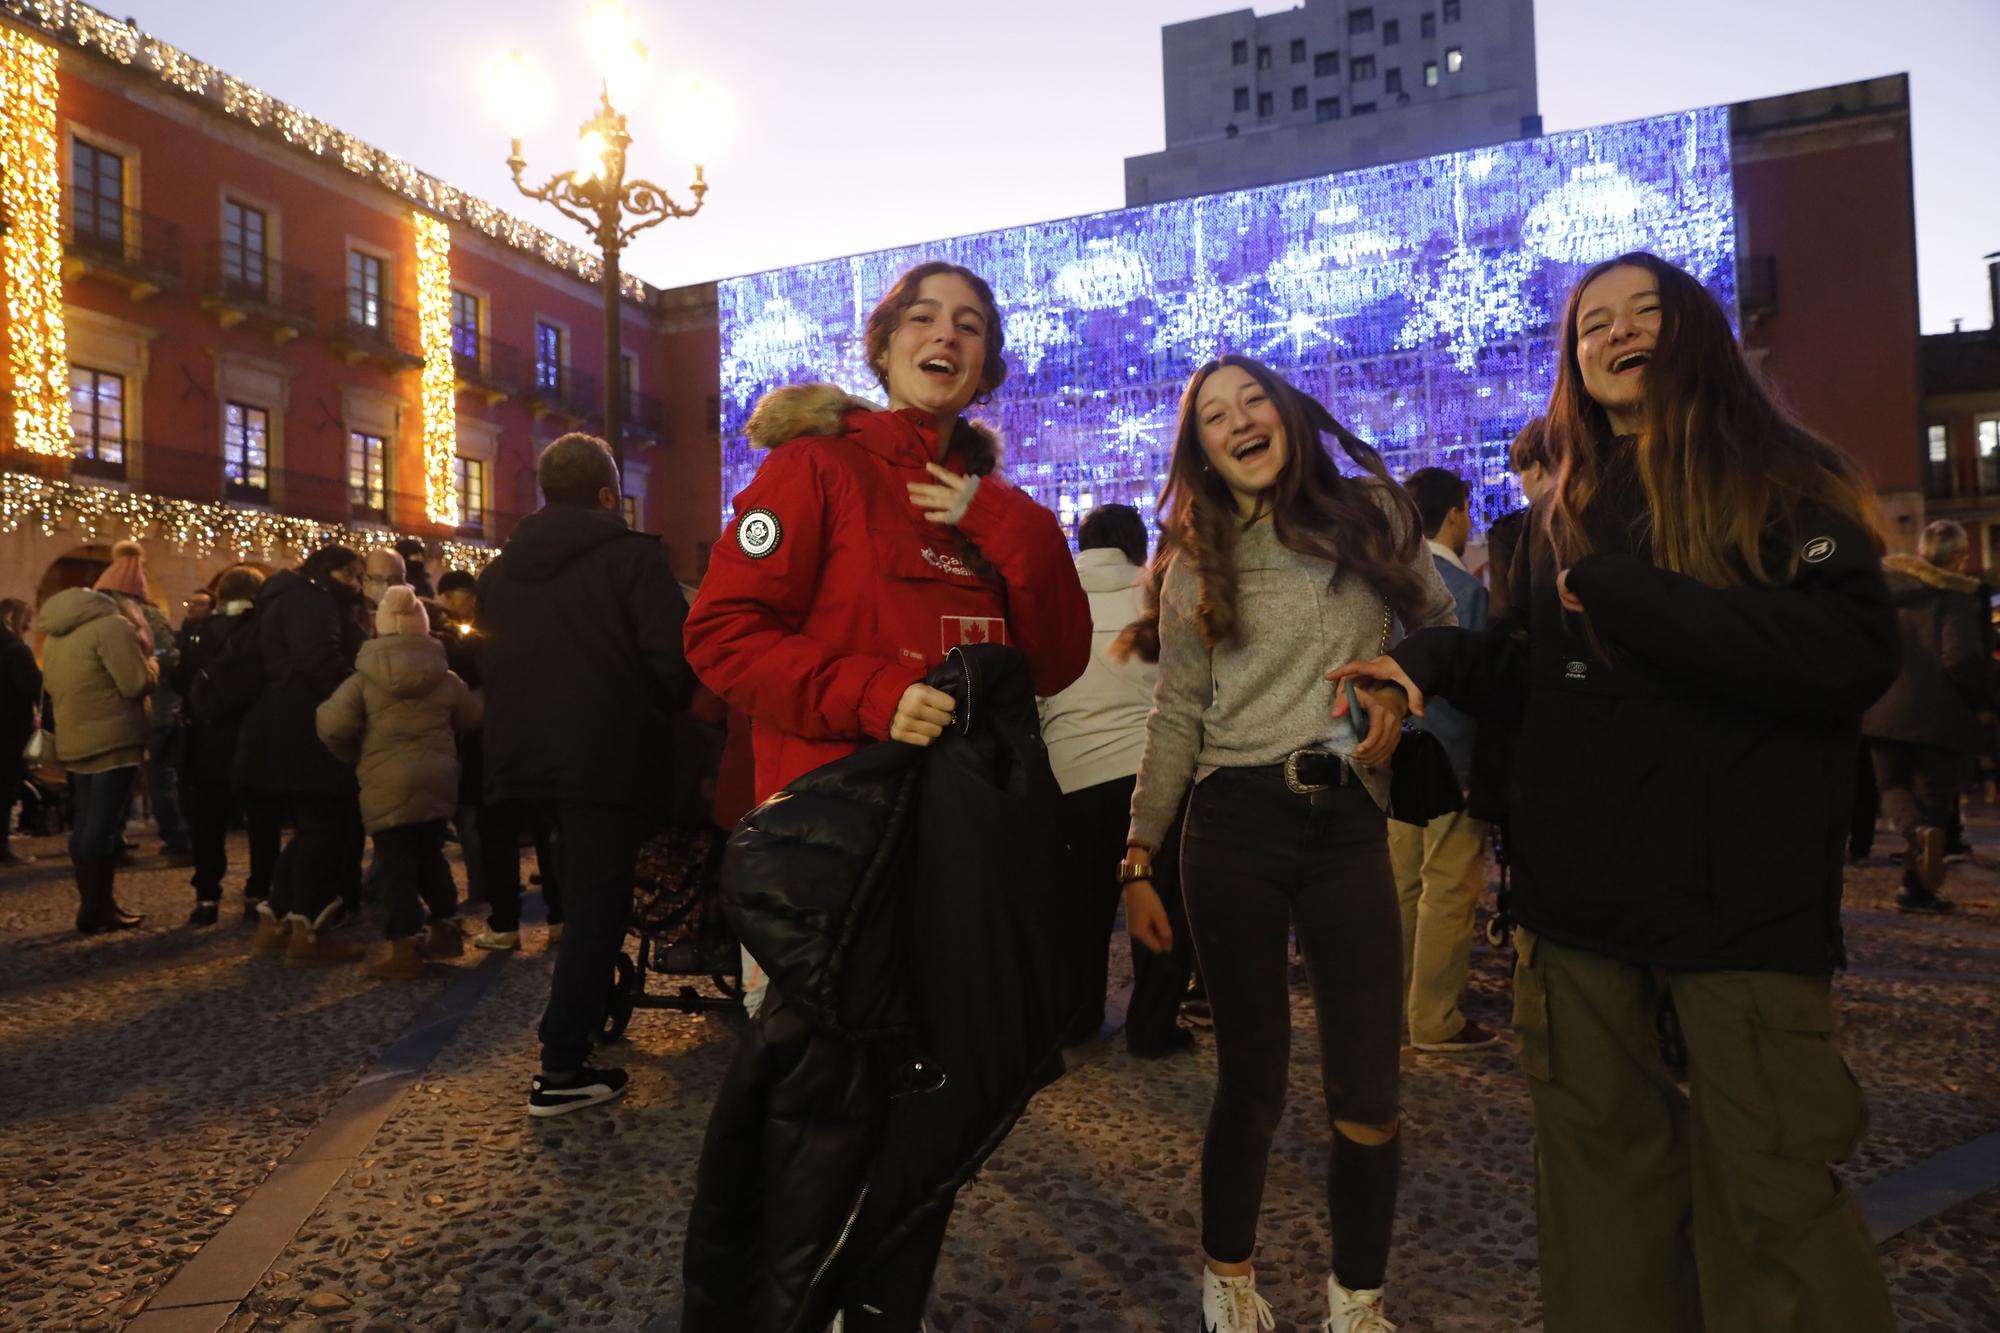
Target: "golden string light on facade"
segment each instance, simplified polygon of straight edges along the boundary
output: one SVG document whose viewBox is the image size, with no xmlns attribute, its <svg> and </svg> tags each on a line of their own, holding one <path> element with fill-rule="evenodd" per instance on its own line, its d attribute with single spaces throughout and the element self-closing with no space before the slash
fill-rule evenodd
<svg viewBox="0 0 2000 1333">
<path fill-rule="evenodd" d="M 28 453 L 61 456 L 71 452 L 67 399 L 67 361 L 62 284 L 63 251 L 57 125 L 57 52 L 52 46 L 14 29 L 0 29 L 0 203 L 8 226 L 0 248 L 4 253 L 4 284 L 14 447 Z"/>
<path fill-rule="evenodd" d="M 453 342 L 450 229 L 445 223 L 420 211 L 413 214 L 417 255 L 418 317 L 424 363 L 421 380 L 426 513 L 432 522 L 455 527 L 460 521 L 460 498 L 457 493 L 456 462 L 456 375 Z"/>
<path fill-rule="evenodd" d="M 0 472 L 0 535 L 28 528 L 45 536 L 72 535 L 85 543 L 106 543 L 127 537 L 168 541 L 198 557 L 223 557 L 229 559 L 295 559 L 332 543 L 360 550 L 391 543 L 408 534 L 389 533 L 212 502 L 193 501 L 48 479 L 28 473 Z M 492 547 L 448 541 L 438 544 L 445 568 L 478 571 L 498 553 Z"/>
</svg>

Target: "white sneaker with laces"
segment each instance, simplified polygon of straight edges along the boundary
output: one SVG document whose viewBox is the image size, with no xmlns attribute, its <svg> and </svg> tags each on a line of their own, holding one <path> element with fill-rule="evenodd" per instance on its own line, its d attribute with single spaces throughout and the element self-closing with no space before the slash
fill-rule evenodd
<svg viewBox="0 0 2000 1333">
<path fill-rule="evenodd" d="M 1383 1289 L 1351 1291 L 1341 1286 L 1336 1278 L 1329 1276 L 1328 1283 L 1329 1316 L 1322 1326 L 1324 1333 L 1395 1333 L 1396 1327 L 1382 1315 Z"/>
<path fill-rule="evenodd" d="M 1256 1333 L 1260 1330 L 1274 1330 L 1276 1325 L 1272 1308 L 1256 1291 L 1254 1273 L 1233 1277 L 1221 1276 L 1204 1266 L 1202 1294 L 1202 1333 Z"/>
</svg>

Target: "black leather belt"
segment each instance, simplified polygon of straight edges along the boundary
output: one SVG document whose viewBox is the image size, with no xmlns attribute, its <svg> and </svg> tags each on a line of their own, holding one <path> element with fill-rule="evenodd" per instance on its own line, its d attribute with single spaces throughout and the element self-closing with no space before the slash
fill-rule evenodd
<svg viewBox="0 0 2000 1333">
<path fill-rule="evenodd" d="M 1288 754 L 1281 765 L 1287 788 L 1294 793 L 1306 794 L 1334 787 L 1342 787 L 1359 782 L 1358 774 L 1343 756 L 1319 749 L 1303 749 Z"/>
</svg>

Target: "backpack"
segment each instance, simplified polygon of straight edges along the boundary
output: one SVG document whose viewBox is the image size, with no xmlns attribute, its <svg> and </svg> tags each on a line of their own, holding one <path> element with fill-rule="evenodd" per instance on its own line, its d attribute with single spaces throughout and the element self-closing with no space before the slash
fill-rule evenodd
<svg viewBox="0 0 2000 1333">
<path fill-rule="evenodd" d="M 187 690 L 186 704 L 196 722 L 207 727 L 224 726 L 241 718 L 256 701 L 265 686 L 265 671 L 258 624 L 258 610 L 254 607 L 241 615 L 219 653 L 196 672 Z"/>
</svg>

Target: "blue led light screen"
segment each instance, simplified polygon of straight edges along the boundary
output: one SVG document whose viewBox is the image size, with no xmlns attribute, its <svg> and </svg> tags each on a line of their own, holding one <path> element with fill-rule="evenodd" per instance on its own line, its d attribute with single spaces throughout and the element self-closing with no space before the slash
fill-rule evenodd
<svg viewBox="0 0 2000 1333">
<path fill-rule="evenodd" d="M 1178 395 L 1192 370 L 1226 350 L 1259 357 L 1315 396 L 1384 453 L 1396 476 L 1437 463 L 1472 482 L 1477 526 L 1522 502 L 1505 463 L 1509 441 L 1547 402 L 1559 349 L 1555 328 L 1569 287 L 1587 265 L 1632 249 L 1649 249 L 1695 273 L 1734 315 L 1735 228 L 1727 109 L 1710 108 L 1289 183 L 1025 226 L 771 271 L 719 284 L 724 513 L 759 465 L 742 429 L 759 396 L 782 384 L 825 380 L 880 401 L 862 346 L 865 317 L 904 269 L 929 259 L 949 259 L 985 276 L 994 287 L 1005 325 L 1010 377 L 990 406 L 971 409 L 1000 428 L 1007 475 L 1073 524 L 1096 503 L 1135 504 L 1150 518 L 1170 457 Z"/>
</svg>

